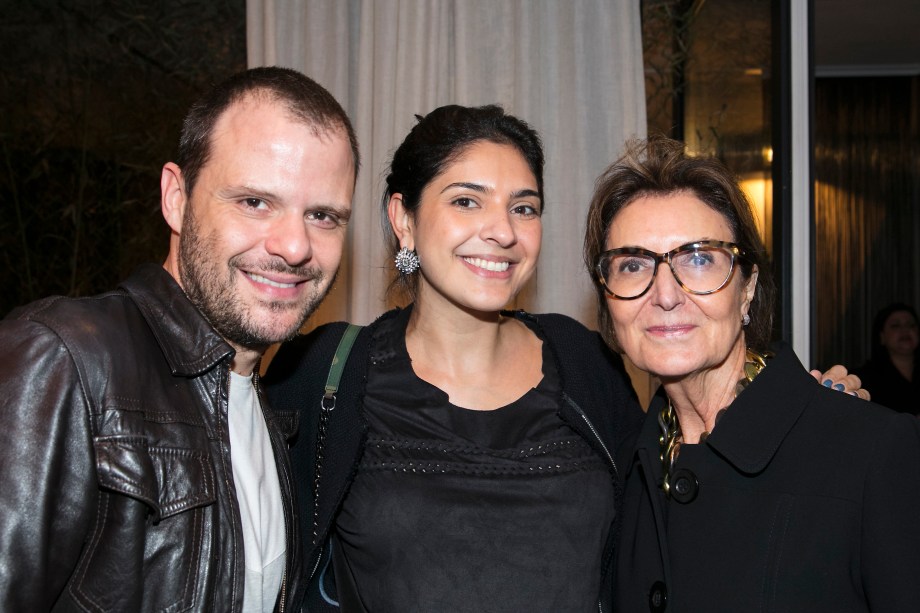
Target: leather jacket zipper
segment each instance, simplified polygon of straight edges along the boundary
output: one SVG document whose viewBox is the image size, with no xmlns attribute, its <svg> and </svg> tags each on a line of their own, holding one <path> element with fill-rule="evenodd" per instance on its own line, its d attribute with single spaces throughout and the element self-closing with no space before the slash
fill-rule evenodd
<svg viewBox="0 0 920 613">
<path fill-rule="evenodd" d="M 321 562 L 325 546 L 321 545 L 319 550 L 319 554 L 309 576 L 309 581 L 313 581 L 312 580 Z"/>
<path fill-rule="evenodd" d="M 281 585 L 279 605 L 279 613 L 284 613 L 285 609 L 286 594 L 287 564 L 282 577 Z"/>
</svg>

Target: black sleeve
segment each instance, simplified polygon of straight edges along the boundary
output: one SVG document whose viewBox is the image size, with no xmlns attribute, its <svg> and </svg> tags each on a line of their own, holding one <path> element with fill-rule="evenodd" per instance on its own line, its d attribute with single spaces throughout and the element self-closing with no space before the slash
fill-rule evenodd
<svg viewBox="0 0 920 613">
<path fill-rule="evenodd" d="M 300 411 L 311 396 L 315 396 L 318 404 L 331 360 L 338 342 L 346 326 L 345 322 L 338 322 L 319 327 L 310 333 L 282 345 L 270 363 L 266 375 L 262 378 L 272 409 L 287 411 Z"/>
<path fill-rule="evenodd" d="M 606 444 L 613 447 L 611 451 L 618 466 L 626 466 L 632 456 L 635 443 L 645 417 L 620 355 L 613 352 L 598 333 L 590 330 L 572 318 L 556 314 L 538 315 L 543 329 L 556 349 L 559 367 L 565 381 L 566 392 L 588 413 L 590 418 L 600 427 Z"/>
</svg>

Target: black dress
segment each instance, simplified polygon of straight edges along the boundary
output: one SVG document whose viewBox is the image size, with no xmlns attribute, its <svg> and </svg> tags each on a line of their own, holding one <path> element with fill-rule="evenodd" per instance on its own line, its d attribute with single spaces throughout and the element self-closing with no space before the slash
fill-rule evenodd
<svg viewBox="0 0 920 613">
<path fill-rule="evenodd" d="M 307 588 L 302 600 L 311 613 L 337 613 L 348 608 L 339 606 L 347 591 L 348 574 L 340 575 L 329 553 L 336 548 L 332 536 L 366 450 L 370 433 L 364 402 L 370 369 L 396 355 L 396 351 L 375 351 L 379 338 L 397 338 L 404 348 L 405 320 L 411 307 L 388 312 L 359 332 L 345 366 L 333 410 L 322 410 L 327 372 L 346 325 L 342 322 L 324 325 L 294 342 L 284 344 L 264 379 L 273 409 L 299 411 L 299 433 L 290 450 L 300 506 L 299 518 L 305 537 L 304 569 Z M 557 416 L 604 461 L 608 481 L 615 488 L 614 506 L 619 499 L 620 469 L 631 455 L 636 433 L 644 416 L 629 385 L 621 359 L 607 349 L 599 335 L 564 315 L 510 312 L 504 314 L 525 323 L 541 338 L 553 359 L 544 359 L 544 379 L 549 383 L 549 364 L 558 373 Z M 612 599 L 613 529 L 603 548 L 601 567 L 591 573 L 600 586 L 592 611 L 610 612 Z M 520 610 L 533 611 L 551 609 L 536 596 Z M 548 556 L 556 554 L 546 538 L 543 552 Z M 529 540 L 539 543 L 545 536 L 541 533 Z M 581 499 L 573 496 L 572 505 L 581 506 Z M 596 555 L 593 549 L 582 553 L 587 557 Z M 571 607 L 561 607 L 563 611 L 578 610 Z M 404 540 L 415 540 L 414 534 Z"/>
<path fill-rule="evenodd" d="M 405 348 L 404 333 L 398 325 L 392 346 L 397 356 L 369 368 L 364 402 L 369 434 L 353 485 L 337 518 L 333 555 L 342 611 L 596 611 L 602 554 L 614 516 L 614 488 L 607 466 L 587 442 L 559 418 L 560 382 L 550 350 L 543 344 L 543 380 L 513 403 L 495 410 L 479 411 L 453 406 L 444 392 L 416 376 Z"/>
</svg>

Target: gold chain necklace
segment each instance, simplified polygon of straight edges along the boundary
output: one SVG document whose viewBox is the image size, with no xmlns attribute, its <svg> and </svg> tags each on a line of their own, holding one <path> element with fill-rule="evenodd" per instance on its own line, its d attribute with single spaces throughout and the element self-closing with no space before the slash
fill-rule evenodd
<svg viewBox="0 0 920 613">
<path fill-rule="evenodd" d="M 682 441 L 682 435 L 679 421 L 669 398 L 667 405 L 663 407 L 659 413 L 658 422 L 661 433 L 659 437 L 660 460 L 662 464 L 663 480 L 661 486 L 666 496 L 670 496 L 670 477 L 679 452 Z M 743 369 L 744 377 L 737 382 L 735 389 L 736 398 L 766 366 L 768 359 L 773 357 L 773 352 L 758 353 L 746 348 L 746 357 Z M 705 431 L 701 437 L 701 442 L 705 440 L 709 433 Z"/>
</svg>

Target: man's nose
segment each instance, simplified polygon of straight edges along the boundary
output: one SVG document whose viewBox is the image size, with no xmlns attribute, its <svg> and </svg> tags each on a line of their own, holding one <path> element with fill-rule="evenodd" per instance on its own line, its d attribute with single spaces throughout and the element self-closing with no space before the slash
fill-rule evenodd
<svg viewBox="0 0 920 613">
<path fill-rule="evenodd" d="M 290 266 L 302 265 L 312 257 L 312 242 L 310 237 L 309 226 L 301 215 L 284 215 L 272 224 L 269 235 L 265 241 L 265 247 L 270 255 L 281 257 Z"/>
</svg>

